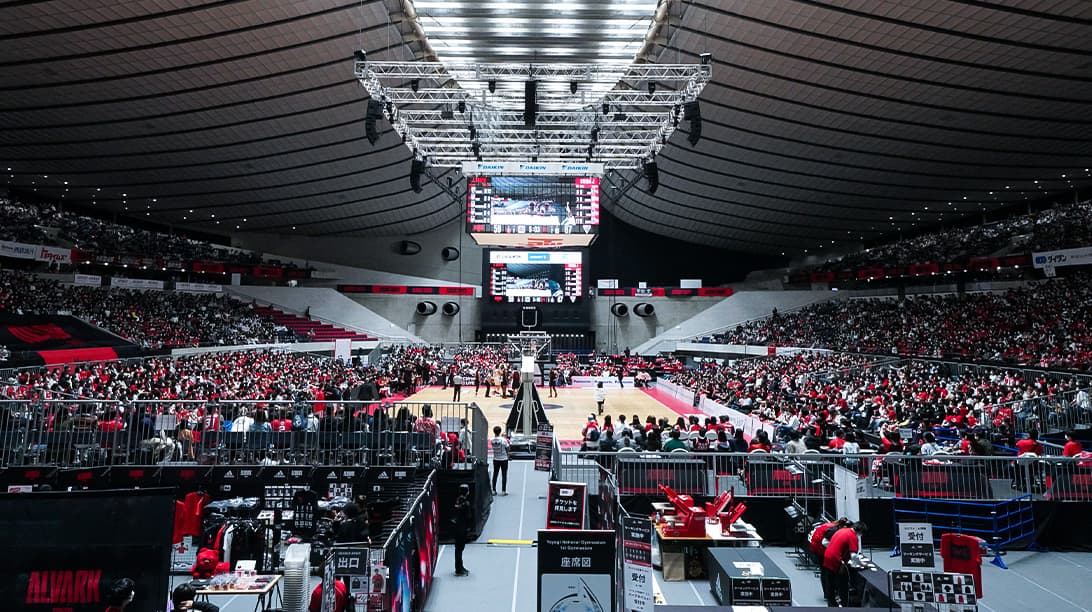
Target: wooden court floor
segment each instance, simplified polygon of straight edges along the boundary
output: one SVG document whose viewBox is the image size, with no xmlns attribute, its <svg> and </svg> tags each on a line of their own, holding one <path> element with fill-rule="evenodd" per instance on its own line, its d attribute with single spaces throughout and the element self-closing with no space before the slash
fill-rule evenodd
<svg viewBox="0 0 1092 612">
<path fill-rule="evenodd" d="M 539 387 L 539 395 L 546 407 L 546 414 L 554 428 L 559 440 L 579 440 L 589 414 L 596 412 L 593 388 L 558 388 L 558 398 L 547 398 L 548 388 Z M 679 414 L 640 390 L 630 387 L 620 388 L 615 384 L 608 387 L 603 415 L 609 414 L 616 423 L 620 414 L 625 414 L 629 421 L 635 413 L 643 424 L 647 416 L 664 417 L 673 423 Z M 489 422 L 491 430 L 494 425 L 504 426 L 513 400 L 509 398 L 502 399 L 494 394 L 485 399 L 484 386 L 476 397 L 472 385 L 461 389 L 461 401 L 478 405 Z M 424 388 L 408 397 L 406 401 L 452 401 L 452 390 L 434 386 Z"/>
</svg>

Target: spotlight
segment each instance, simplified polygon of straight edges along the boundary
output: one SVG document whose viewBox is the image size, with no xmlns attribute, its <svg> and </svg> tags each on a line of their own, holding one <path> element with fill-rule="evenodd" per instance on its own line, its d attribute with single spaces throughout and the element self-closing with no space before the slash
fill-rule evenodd
<svg viewBox="0 0 1092 612">
<path fill-rule="evenodd" d="M 708 65 L 711 63 L 712 53 L 703 53 L 699 55 L 700 59 L 700 63 L 703 65 Z"/>
<path fill-rule="evenodd" d="M 578 90 L 578 83 L 575 81 L 571 81 L 569 84 L 569 89 L 571 94 L 576 94 Z"/>
<path fill-rule="evenodd" d="M 491 94 L 495 93 L 497 84 L 495 80 L 491 80 L 489 81 L 488 82 L 488 90 Z"/>
<path fill-rule="evenodd" d="M 355 61 L 360 62 L 366 62 L 366 51 L 362 49 L 354 50 L 354 57 Z"/>
<path fill-rule="evenodd" d="M 656 89 L 656 83 L 653 81 L 648 81 L 647 84 L 647 89 L 649 94 L 651 95 L 655 93 Z"/>
<path fill-rule="evenodd" d="M 410 81 L 411 90 L 415 93 L 417 93 L 419 89 L 420 83 L 419 79 L 414 79 Z"/>
</svg>

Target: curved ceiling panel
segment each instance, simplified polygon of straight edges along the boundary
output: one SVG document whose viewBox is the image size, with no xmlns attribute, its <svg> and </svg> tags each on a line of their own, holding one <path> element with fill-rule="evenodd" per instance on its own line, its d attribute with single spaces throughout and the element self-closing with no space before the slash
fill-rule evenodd
<svg viewBox="0 0 1092 612">
<path fill-rule="evenodd" d="M 352 77 L 352 51 L 364 47 L 371 59 L 407 60 L 435 53 L 493 61 L 554 56 L 562 50 L 574 61 L 596 61 L 596 49 L 618 49 L 613 39 L 646 22 L 629 0 L 624 14 L 597 3 L 509 3 L 511 29 L 489 25 L 496 7 L 481 0 L 453 3 L 419 0 L 418 25 L 438 43 L 424 48 L 396 0 L 162 0 L 121 3 L 46 0 L 6 3 L 0 27 L 0 166 L 9 167 L 8 185 L 148 220 L 212 231 L 247 230 L 336 235 L 418 233 L 452 222 L 462 214 L 458 173 L 436 169 L 419 194 L 408 186 L 410 153 L 388 127 L 376 145 L 367 144 L 363 128 L 365 93 Z M 659 155 L 660 188 L 654 196 L 632 173 L 612 176 L 603 204 L 628 224 L 693 242 L 773 254 L 872 238 L 1092 183 L 1092 4 L 1081 0 L 763 0 L 676 0 L 668 28 L 646 55 L 659 62 L 696 62 L 700 53 L 713 53 L 713 80 L 702 93 L 702 140 L 691 148 L 686 121 Z"/>
</svg>

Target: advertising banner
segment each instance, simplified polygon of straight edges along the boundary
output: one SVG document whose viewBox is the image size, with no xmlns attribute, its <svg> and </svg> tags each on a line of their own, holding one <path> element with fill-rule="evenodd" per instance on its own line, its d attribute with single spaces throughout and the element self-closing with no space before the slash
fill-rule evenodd
<svg viewBox="0 0 1092 612">
<path fill-rule="evenodd" d="M 582 530 L 585 524 L 586 504 L 586 484 L 550 481 L 548 492 L 548 503 L 546 525 L 546 529 Z"/>
<path fill-rule="evenodd" d="M 175 501 L 173 491 L 161 489 L 14 494 L 0 494 L 0 530 L 7 534 L 25 534 L 8 538 L 0 562 L 0 599 L 4 609 L 31 612 L 101 612 L 108 608 L 111 595 L 123 579 L 132 580 L 135 597 L 126 609 L 153 612 L 162 612 L 167 607 L 165 594 L 169 592 L 169 570 Z M 140 529 L 127 529 L 121 538 L 117 529 L 88 527 L 118 525 L 132 517 L 140 517 Z M 28 537 L 28 526 L 32 526 L 33 536 Z"/>
<path fill-rule="evenodd" d="M 1042 268 L 1048 265 L 1056 267 L 1087 265 L 1092 264 L 1092 246 L 1043 252 L 1036 252 L 1032 254 L 1033 267 L 1037 268 Z"/>
<path fill-rule="evenodd" d="M 145 279 L 135 279 L 120 277 L 111 277 L 109 286 L 118 288 L 149 290 L 160 290 L 164 289 L 164 282 L 159 280 Z"/>
<path fill-rule="evenodd" d="M 176 291 L 197 292 L 222 292 L 222 285 L 218 284 L 198 283 L 176 282 L 174 286 Z"/>
<path fill-rule="evenodd" d="M 38 246 L 35 260 L 61 264 L 71 264 L 73 260 L 72 255 L 73 251 L 69 248 L 42 246 Z"/>
<path fill-rule="evenodd" d="M 553 426 L 547 423 L 541 423 L 536 434 L 536 441 L 535 446 L 536 452 L 534 468 L 537 471 L 544 471 L 549 472 L 552 468 L 552 456 L 554 435 L 553 432 Z"/>
<path fill-rule="evenodd" d="M 36 259 L 37 249 L 35 245 L 24 244 L 6 241 L 0 241 L 0 257 L 4 257 L 22 259 Z"/>
<path fill-rule="evenodd" d="M 559 610 L 598 610 L 607 612 L 615 610 L 615 591 L 616 533 L 612 531 L 565 531 L 539 530 L 538 535 L 538 612 L 553 612 Z"/>
<path fill-rule="evenodd" d="M 73 281 L 75 285 L 80 286 L 100 287 L 102 284 L 102 277 L 97 275 L 75 274 Z"/>
<path fill-rule="evenodd" d="M 622 520 L 622 542 L 624 605 L 624 612 L 653 612 L 654 607 L 652 563 L 652 523 L 648 518 L 624 516 Z"/>
</svg>

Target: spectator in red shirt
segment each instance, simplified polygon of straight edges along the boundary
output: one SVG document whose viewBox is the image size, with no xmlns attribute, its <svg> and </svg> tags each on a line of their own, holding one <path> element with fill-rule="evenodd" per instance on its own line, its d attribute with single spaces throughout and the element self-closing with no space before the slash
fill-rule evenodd
<svg viewBox="0 0 1092 612">
<path fill-rule="evenodd" d="M 356 606 L 350 606 L 346 585 L 342 580 L 338 579 L 334 582 L 335 590 L 335 599 L 334 612 L 350 612 Z M 311 596 L 308 608 L 308 612 L 319 612 L 322 608 L 322 583 L 320 582 L 314 589 Z"/>
<path fill-rule="evenodd" d="M 1065 435 L 1066 442 L 1063 448 L 1063 457 L 1074 457 L 1079 455 L 1083 450 L 1082 444 L 1075 439 L 1075 435 L 1073 431 L 1066 431 L 1064 435 Z"/>
<path fill-rule="evenodd" d="M 1029 453 L 1033 453 L 1037 455 L 1043 455 L 1043 448 L 1042 444 L 1038 442 L 1038 435 L 1037 431 L 1033 430 L 1026 433 L 1027 437 L 1016 442 L 1017 456 Z"/>
<path fill-rule="evenodd" d="M 825 551 L 821 571 L 821 580 L 825 597 L 830 607 L 849 606 L 849 572 L 847 564 L 851 554 L 859 551 L 859 534 L 866 532 L 866 525 L 859 521 L 850 526 L 839 529 L 831 538 Z"/>
<path fill-rule="evenodd" d="M 826 549 L 831 537 L 838 530 L 845 527 L 851 526 L 851 521 L 847 518 L 843 517 L 834 521 L 825 523 L 820 525 L 814 529 L 810 537 L 809 548 L 816 563 L 822 563 Z"/>
</svg>

